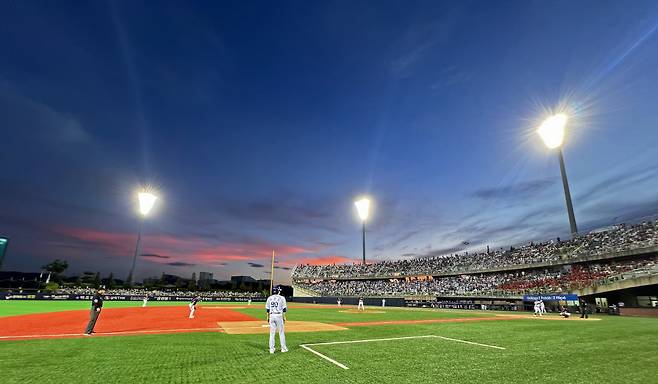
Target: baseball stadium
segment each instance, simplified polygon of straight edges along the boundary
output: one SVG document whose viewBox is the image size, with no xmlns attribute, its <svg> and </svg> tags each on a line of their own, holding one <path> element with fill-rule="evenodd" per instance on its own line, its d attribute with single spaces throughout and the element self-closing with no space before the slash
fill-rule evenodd
<svg viewBox="0 0 658 384">
<path fill-rule="evenodd" d="M 511 383 L 545 379 L 550 371 L 550 382 L 576 382 L 586 375 L 586 381 L 652 382 L 653 370 L 645 368 L 654 363 L 658 340 L 656 297 L 651 295 L 658 285 L 658 220 L 588 234 L 569 241 L 551 241 L 493 253 L 349 265 L 297 265 L 292 271 L 294 294 L 289 298 L 285 328 L 288 351 L 270 356 L 265 346 L 269 327 L 262 295 L 255 293 L 211 292 L 150 293 L 136 289 L 112 289 L 105 292 L 106 306 L 91 339 L 81 331 L 88 318 L 92 289 L 70 289 L 48 294 L 5 294 L 0 304 L 0 358 L 6 383 L 92 381 L 115 382 L 213 382 L 220 379 L 262 383 L 263 371 L 274 382 L 343 382 L 366 383 L 381 381 L 414 382 L 430 379 L 440 382 L 482 382 Z M 187 303 L 195 294 L 203 298 L 193 319 L 189 317 Z M 536 299 L 545 301 L 545 309 L 538 314 L 531 311 Z M 614 361 L 615 371 L 605 369 Z"/>
<path fill-rule="evenodd" d="M 658 383 L 658 95 L 658 2 L 654 0 L 363 0 L 359 1 L 247 0 L 124 0 L 76 1 L 0 0 L 0 351 L 0 384 L 223 383 L 639 383 Z"/>
</svg>

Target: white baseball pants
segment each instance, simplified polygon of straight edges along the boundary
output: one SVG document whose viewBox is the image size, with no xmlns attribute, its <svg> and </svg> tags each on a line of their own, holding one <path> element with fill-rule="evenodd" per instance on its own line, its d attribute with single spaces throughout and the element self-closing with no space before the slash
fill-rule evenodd
<svg viewBox="0 0 658 384">
<path fill-rule="evenodd" d="M 283 351 L 287 350 L 285 337 L 283 314 L 271 314 L 270 317 L 270 329 L 269 348 L 270 352 L 275 352 L 275 335 L 278 327 L 279 333 L 279 338 L 281 350 Z"/>
</svg>

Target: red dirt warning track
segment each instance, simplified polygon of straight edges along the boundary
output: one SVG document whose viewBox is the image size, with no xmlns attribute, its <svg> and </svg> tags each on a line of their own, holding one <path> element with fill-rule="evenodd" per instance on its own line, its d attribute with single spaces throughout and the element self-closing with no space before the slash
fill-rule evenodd
<svg viewBox="0 0 658 384">
<path fill-rule="evenodd" d="M 187 306 L 166 306 L 161 307 L 131 308 L 115 308 L 103 310 L 95 328 L 95 336 L 116 335 L 125 335 L 211 331 L 218 332 L 222 331 L 217 324 L 219 322 L 259 320 L 251 316 L 228 309 L 219 309 L 215 308 L 211 311 L 205 311 L 203 307 L 198 307 L 194 319 L 188 319 L 189 311 Z M 0 340 L 14 340 L 56 338 L 81 337 L 89 318 L 89 310 L 77 310 L 4 317 L 0 318 Z"/>
</svg>

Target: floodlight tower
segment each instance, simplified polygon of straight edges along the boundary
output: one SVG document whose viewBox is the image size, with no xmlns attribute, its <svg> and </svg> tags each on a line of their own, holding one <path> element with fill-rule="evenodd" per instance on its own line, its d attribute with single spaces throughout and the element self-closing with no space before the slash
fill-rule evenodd
<svg viewBox="0 0 658 384">
<path fill-rule="evenodd" d="M 539 135 L 548 149 L 557 149 L 558 156 L 561 174 L 565 197 L 569 220 L 572 237 L 578 236 L 578 231 L 574 213 L 570 191 L 564 161 L 562 149 L 565 134 L 565 130 L 568 119 L 567 114 L 560 113 L 549 117 L 545 120 L 537 130 L 538 135 Z"/>
<path fill-rule="evenodd" d="M 146 217 L 152 209 L 158 197 L 150 192 L 142 191 L 137 194 L 139 205 L 139 210 L 140 218 L 139 227 L 136 245 L 131 268 L 127 280 L 128 285 L 132 287 L 133 278 L 136 262 L 137 257 L 139 250 L 141 239 L 141 234 L 143 226 L 144 221 Z"/>
<path fill-rule="evenodd" d="M 366 235 L 366 222 L 368 218 L 370 209 L 370 200 L 367 198 L 362 198 L 354 202 L 357 210 L 358 215 L 362 222 L 362 235 L 363 233 L 362 239 L 363 249 L 362 247 L 363 252 L 362 257 L 363 264 L 367 263 L 366 262 L 366 247 L 365 243 Z"/>
</svg>

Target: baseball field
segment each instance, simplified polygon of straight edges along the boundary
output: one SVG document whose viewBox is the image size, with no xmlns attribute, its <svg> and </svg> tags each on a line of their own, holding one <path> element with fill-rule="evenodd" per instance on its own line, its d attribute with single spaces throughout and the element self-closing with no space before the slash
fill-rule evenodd
<svg viewBox="0 0 658 384">
<path fill-rule="evenodd" d="M 368 307 L 361 313 L 354 308 L 290 303 L 286 333 L 289 352 L 270 355 L 267 347 L 268 333 L 262 303 L 244 304 L 199 305 L 195 319 L 188 319 L 187 303 L 149 303 L 149 307 L 141 308 L 141 302 L 106 302 L 93 336 L 84 338 L 81 334 L 88 317 L 88 302 L 0 301 L 0 370 L 3 383 L 269 383 L 377 383 L 381 382 L 500 383 L 572 383 L 607 382 L 646 383 L 655 382 L 655 368 L 658 364 L 658 319 L 619 317 L 602 315 L 583 320 L 578 318 L 564 319 L 550 314 L 540 319 L 526 313 Z"/>
</svg>

